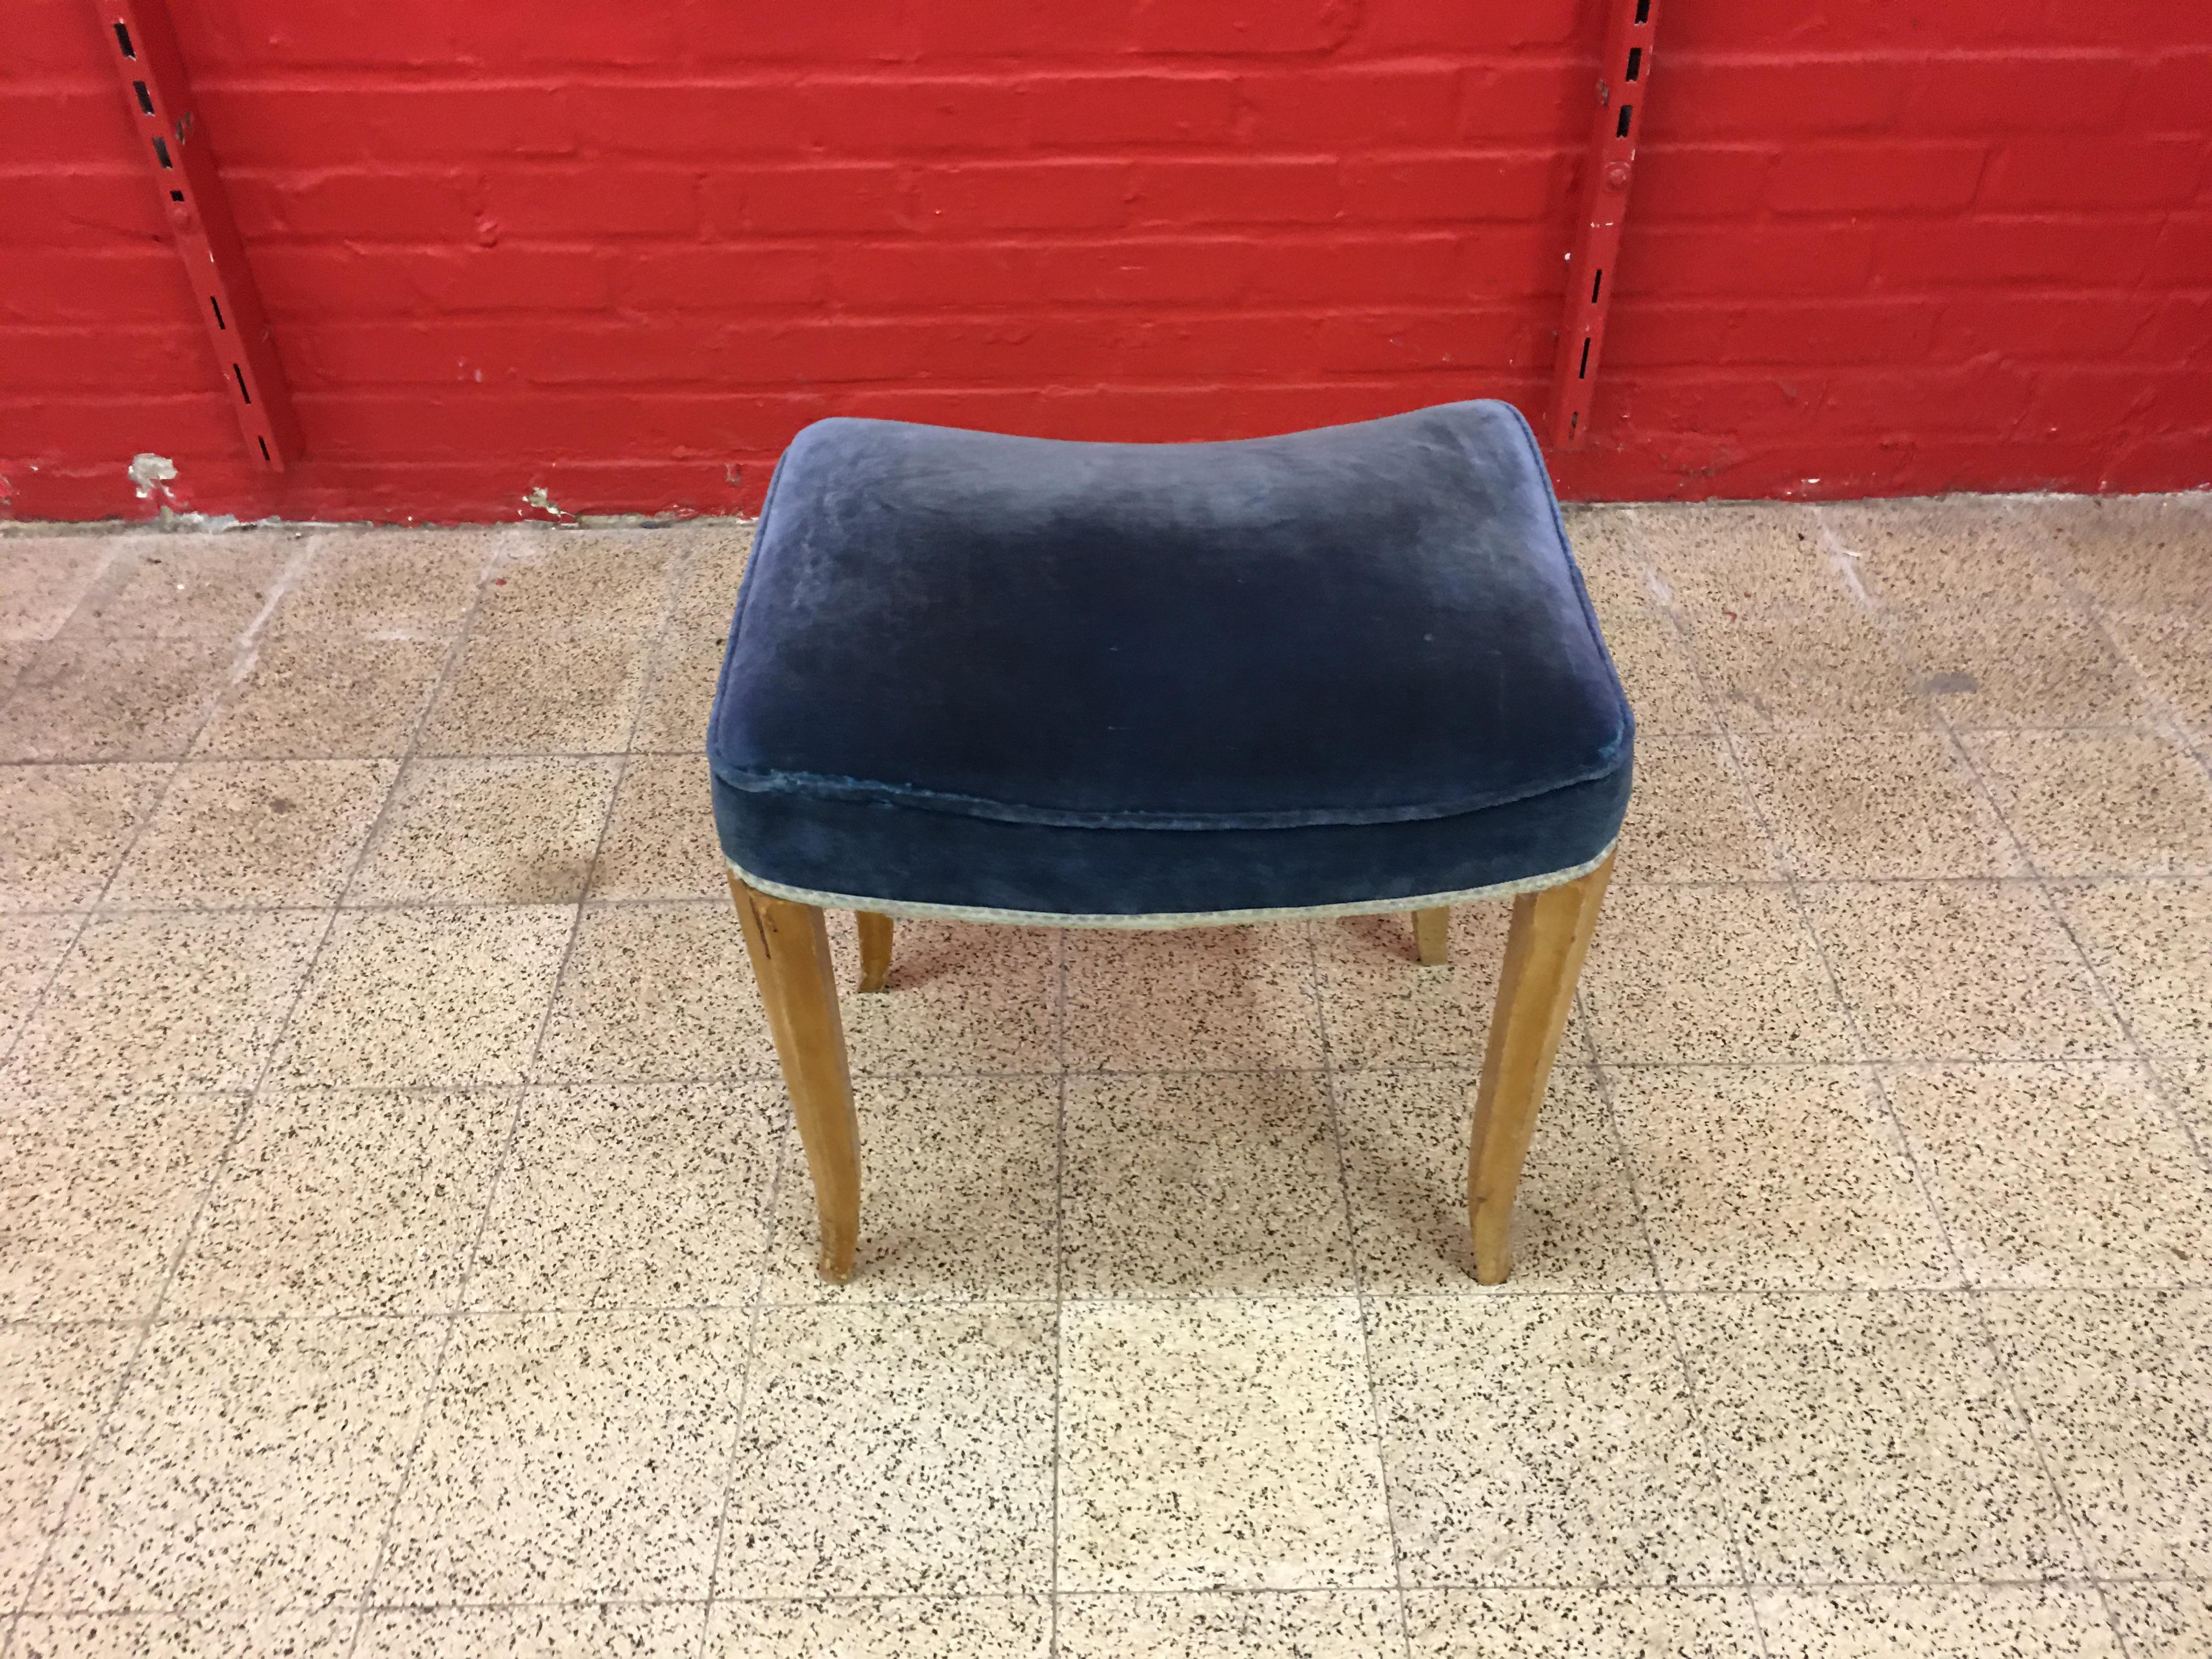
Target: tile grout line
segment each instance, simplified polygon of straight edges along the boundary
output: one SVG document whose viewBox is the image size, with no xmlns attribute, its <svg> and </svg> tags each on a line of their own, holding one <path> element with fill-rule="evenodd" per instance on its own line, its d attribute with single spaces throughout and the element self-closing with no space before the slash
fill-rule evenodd
<svg viewBox="0 0 2212 1659">
<path fill-rule="evenodd" d="M 526 1087 L 517 1089 L 503 1142 L 462 1261 L 461 1276 L 441 1320 L 441 1338 L 421 1399 L 416 1431 L 404 1459 L 360 1600 L 346 1655 L 350 1659 L 368 1629 L 376 1583 L 387 1562 L 392 1540 L 435 1408 L 460 1312 L 468 1307 L 468 1291 L 482 1240 L 512 1159 L 530 1101 Z M 532 1081 L 581 928 L 586 903 L 629 765 L 626 750 L 614 769 L 614 778 L 592 852 L 572 906 L 570 926 L 519 1080 L 525 1085 Z M 475 624 L 496 573 L 512 562 L 506 551 L 512 538 L 492 538 L 470 604 L 459 621 L 441 674 L 418 716 L 401 773 L 416 757 L 422 739 L 475 632 Z M 665 579 L 659 625 L 665 627 L 687 558 L 679 556 Z M 357 878 L 384 816 L 382 811 L 339 900 Z M 634 730 L 642 706 L 644 687 L 641 681 L 625 733 Z M 384 803 L 388 812 L 396 785 Z"/>
<path fill-rule="evenodd" d="M 70 1483 L 25 1584 L 0 1652 L 12 1647 L 15 1631 L 51 1570 L 68 1522 L 129 1387 L 136 1380 L 177 1275 L 195 1242 L 232 1152 L 246 1131 L 254 1102 L 274 1066 L 275 1057 L 307 993 L 313 963 L 337 920 L 333 909 L 264 1050 L 252 1084 L 243 1091 L 218 1091 L 222 1097 L 238 1097 L 228 1132 L 202 1178 L 191 1215 L 172 1250 L 158 1285 L 142 1314 L 131 1322 L 137 1334 L 112 1377 L 93 1428 L 65 1478 Z M 173 764 L 112 867 L 46 988 L 50 989 L 90 925 L 94 910 L 117 879 L 165 801 L 182 763 Z M 322 538 L 311 534 L 287 561 L 270 596 L 238 641 L 237 650 L 248 651 L 283 596 L 311 562 Z M 213 719 L 223 699 L 219 694 L 210 696 L 185 745 L 188 749 Z M 70 614 L 73 619 L 113 568 L 118 556 L 112 553 Z M 26 1032 L 36 1010 L 24 1018 Z"/>
<path fill-rule="evenodd" d="M 1729 1551 L 1735 1572 L 1735 1589 L 1750 1612 L 1753 1631 L 1762 1659 L 1769 1653 L 1767 1635 L 1750 1578 L 1747 1522 L 1722 1484 L 1698 1370 L 1691 1362 L 1675 1297 L 1658 1251 L 1656 1239 L 1597 1032 L 1578 985 L 1575 995 L 1583 1057 L 1597 1087 L 1607 1130 L 1628 1190 L 1674 1363 L 1708 1474 L 1717 1509 L 1725 1516 Z M 1632 511 L 1626 515 L 1628 532 L 1622 556 L 1637 570 L 1661 626 L 1674 640 L 1706 712 L 1762 842 L 1766 860 L 1796 908 L 1794 866 L 1785 856 L 1748 778 L 1735 733 L 1723 718 L 1669 588 L 1647 553 L 1640 523 Z M 1830 991 L 1841 1006 L 1841 994 L 1831 975 Z M 1800 911 L 1800 927 L 1810 931 Z"/>
<path fill-rule="evenodd" d="M 1067 1342 L 1066 1279 L 1065 1198 L 1068 1095 L 1067 1046 L 1067 954 L 1063 939 L 1055 935 L 1052 940 L 1054 970 L 1054 1043 L 1058 1070 L 1054 1127 L 1053 1356 L 1053 1412 L 1047 1595 L 1048 1659 L 1060 1659 L 1059 1623 L 1061 1591 L 1060 1577 L 1061 1441 L 1065 1405 L 1065 1358 Z"/>
<path fill-rule="evenodd" d="M 1784 878 L 1783 886 L 1802 937 L 1811 944 L 1835 1008 L 1843 1017 L 1862 1075 L 1868 1074 L 1869 1046 L 1856 1011 L 1844 994 L 1826 943 L 1814 926 L 1802 892 L 1799 871 L 1756 791 L 1747 787 L 1744 793 L 1771 864 Z M 1958 1252 L 1887 1099 L 1876 1091 L 1892 1139 L 1905 1150 L 1917 1193 L 1950 1258 L 1954 1276 L 1959 1274 Z M 1753 1626 L 1763 1655 L 1768 1650 L 1768 1631 L 1750 1581 L 1747 1522 L 1741 1515 L 1732 1515 L 1732 1535 L 1745 1596 L 1751 1603 Z M 1690 1364 L 1677 1314 L 1654 1247 L 1654 1270 L 1662 1286 L 1662 1301 L 1693 1405 L 1703 1403 L 1697 1370 Z M 1679 613 L 1670 608 L 1667 614 L 1680 639 L 1692 677 L 1710 708 L 1718 713 L 1705 673 Z M 1720 738 L 1740 779 L 1748 777 L 1737 732 L 1723 720 Z M 1864 606 L 1868 600 L 1854 574 L 1839 567 L 1835 573 Z M 1808 514 L 1824 545 L 1830 540 L 1826 514 L 1815 507 Z M 1601 1051 L 1592 1031 L 1589 1037 L 1599 1077 L 1606 1079 Z M 1610 1079 L 1604 1082 L 1609 1112 L 1613 1106 Z"/>
<path fill-rule="evenodd" d="M 2212 1145 L 2198 1135 L 2189 1118 L 2172 1100 L 2166 1083 L 2162 1060 L 2142 1042 L 2126 1011 L 2097 968 L 2047 876 L 2041 881 L 2051 910 L 2071 942 L 2092 981 L 2105 1000 L 2147 1076 L 2149 1088 L 2168 1120 L 2194 1152 L 2200 1169 L 2212 1173 Z M 2139 693 L 2162 711 L 2183 740 L 2179 744 L 2212 778 L 2212 757 L 2197 744 L 2193 729 L 2181 710 L 2157 688 L 2113 631 L 2106 608 L 2086 593 L 2077 595 L 2089 622 L 2131 678 Z M 2062 583 L 2071 592 L 2073 584 L 2061 574 Z"/>
<path fill-rule="evenodd" d="M 75 915 L 77 923 L 27 1005 L 4 1046 L 0 1046 L 0 1071 L 10 1060 L 95 915 L 100 903 L 138 843 L 171 787 L 180 761 L 164 762 L 169 768 L 149 799 L 143 815 L 134 827 L 90 902 L 51 912 L 38 910 L 8 912 L 9 921 L 22 915 Z M 125 554 L 124 537 L 112 537 L 97 567 L 52 634 L 32 643 L 33 659 L 59 635 L 100 590 Z M 222 699 L 214 697 L 185 745 L 197 739 Z M 7 1632 L 0 1634 L 0 1655 L 4 1655 L 12 1642 L 12 1618 Z M 45 1562 L 42 1556 L 26 1587 L 26 1598 Z M 27 766 L 52 763 L 24 761 L 9 763 Z M 88 762 L 90 765 L 132 763 Z"/>
<path fill-rule="evenodd" d="M 2048 912 L 2065 935 L 2093 988 L 2125 1040 L 2137 1069 L 2170 1129 L 2179 1133 L 2202 1170 L 2212 1170 L 2212 1150 L 2203 1144 L 2186 1118 L 2167 1097 L 2155 1056 L 2142 1043 L 2120 1002 L 2106 984 L 2054 889 L 2054 878 L 2043 868 L 1997 800 L 1979 758 L 1965 742 L 1939 702 L 1923 694 L 1936 730 L 1946 737 L 1975 785 L 1976 790 L 2013 847 L 2026 876 L 2023 883 L 2041 891 Z M 2037 562 L 2043 574 L 2069 596 L 2070 612 L 2094 629 L 2146 701 L 2164 710 L 2177 728 L 2185 726 L 2175 712 L 2112 635 L 2104 610 L 2094 597 L 2079 590 L 2066 572 L 2037 552 Z M 2183 873 L 2118 875 L 2108 873 L 2074 880 L 2139 886 L 2162 879 L 2185 883 L 2193 878 Z M 1910 670 L 1917 660 L 1891 634 L 1884 617 L 1869 603 L 1873 624 Z M 1835 532 L 1824 526 L 1824 538 L 1840 561 L 1851 556 Z M 1853 578 L 1850 585 L 1863 602 L 1865 597 Z"/>
<path fill-rule="evenodd" d="M 2084 1520 L 2055 1472 L 2007 1349 L 1996 1340 L 1980 1273 L 1968 1273 L 1951 1226 L 1881 1074 L 1869 1070 L 1871 1083 L 1950 1255 L 1981 1346 L 1991 1361 L 2017 1431 L 2033 1453 L 2048 1498 L 2071 1541 L 2077 1563 L 2094 1587 L 2100 1613 L 2124 1656 L 2130 1649 L 2102 1583 L 2087 1540 Z M 1938 701 L 1920 690 L 1916 679 L 1914 694 L 1923 704 L 1935 726 L 1964 764 L 1979 796 L 2043 898 L 2045 908 L 2066 932 L 2098 995 L 2112 1005 L 2060 913 L 2037 861 L 1990 787 L 1978 759 L 1954 730 Z M 1846 562 L 1851 557 L 1824 508 L 1815 508 L 1823 539 L 1844 580 L 1886 645 L 1912 673 L 1916 662 L 1873 605 Z M 1847 1011 L 1863 1055 L 1865 1052 L 1864 1034 L 1855 1011 Z M 2045 575 L 2058 575 L 2063 590 L 2066 584 L 2039 552 L 2035 559 Z M 2134 1041 L 2124 1018 L 2119 1028 Z"/>
<path fill-rule="evenodd" d="M 461 1273 L 442 1316 L 432 1316 L 441 1328 L 437 1348 L 416 1407 L 415 1431 L 400 1463 L 374 1555 L 356 1599 L 353 1626 L 345 1648 L 347 1659 L 356 1650 L 368 1627 L 376 1583 L 384 1568 L 392 1535 L 438 1395 L 438 1388 L 456 1329 L 455 1310 L 465 1306 L 468 1284 L 499 1186 L 529 1103 L 526 1091 L 517 1088 L 499 1153 L 461 1260 Z M 501 546 L 495 538 L 487 545 L 469 605 L 455 627 L 441 672 L 410 729 L 406 754 L 338 897 L 339 907 L 367 865 L 398 793 L 398 783 L 416 755 L 423 734 L 465 651 L 474 620 L 483 602 L 485 590 L 501 562 Z M 541 1041 L 553 1001 L 550 994 L 532 1047 Z M 554 980 L 555 990 L 567 963 L 566 946 Z M 572 919 L 568 946 L 573 946 L 576 922 Z M 343 910 L 333 908 L 331 931 Z"/>
<path fill-rule="evenodd" d="M 792 1143 L 796 1138 L 795 1120 L 787 1109 L 778 1125 L 775 1165 L 765 1201 L 764 1222 L 755 1272 L 755 1289 L 748 1317 L 737 1398 L 734 1406 L 704 1594 L 699 1642 L 702 1659 L 711 1634 L 714 1603 L 722 1598 L 717 1591 L 727 1535 L 728 1517 L 738 1481 L 738 1455 L 744 1431 L 763 1311 L 769 1305 L 766 1291 L 778 1230 L 781 1195 L 792 1159 Z"/>
<path fill-rule="evenodd" d="M 1736 1575 L 1733 1587 L 1751 1610 L 1753 1633 L 1763 1659 L 1769 1651 L 1764 1624 L 1759 1618 L 1745 1545 L 1746 1526 L 1718 1483 L 1719 1467 L 1699 1395 L 1698 1372 L 1691 1362 L 1678 1311 L 1663 1271 L 1637 1170 L 1620 1118 L 1618 1105 L 1586 1012 L 1580 1025 L 1583 1056 L 1598 1091 L 1609 1136 L 1628 1188 L 1636 1225 L 1642 1237 L 1661 1312 L 1704 1460 L 1711 1475 L 1716 1506 L 1726 1511 L 1729 1548 Z M 1578 989 L 1575 1000 L 1580 1012 L 1581 998 Z"/>
<path fill-rule="evenodd" d="M 1322 990 L 1319 945 L 1315 928 L 1304 926 L 1308 988 L 1315 1012 L 1321 1062 L 1319 1079 L 1335 1163 L 1354 1312 L 1358 1328 L 1360 1366 L 1373 1433 L 1385 1525 L 1392 1560 L 1392 1575 L 1403 1659 L 1413 1659 L 1410 1607 L 1403 1547 L 1389 1474 L 1389 1436 L 1368 1334 L 1372 1308 L 1353 1219 L 1344 1135 L 1334 1079 L 1334 1058 L 1328 1018 L 1328 999 Z"/>
<path fill-rule="evenodd" d="M 2041 866 L 1996 796 L 1979 757 L 1961 738 L 1938 699 L 1917 692 L 1926 704 L 1936 731 L 1945 737 L 1975 786 L 1976 792 L 2005 835 L 2026 873 L 2024 883 L 2042 893 L 2046 910 L 2065 934 L 2087 979 L 2126 1042 L 2138 1069 L 2168 1128 L 2179 1133 L 2202 1171 L 2212 1171 L 2212 1153 L 2167 1097 L 2155 1060 L 2139 1038 L 2118 1000 L 2106 985 L 2053 888 L 2053 878 Z M 2066 572 L 2033 549 L 2039 570 L 2069 596 L 2075 615 L 2097 631 L 2142 697 L 2181 724 L 2170 707 L 2112 635 L 2101 606 L 2089 595 L 2077 589 Z M 1867 605 L 1872 624 L 1910 671 L 1923 665 L 1892 633 L 1886 620 L 1846 567 L 1843 571 L 1856 595 Z M 1826 521 L 1822 509 L 1823 535 L 1840 568 L 1853 555 Z M 2138 888 L 2152 877 L 2106 874 L 2081 879 L 2115 882 Z M 2177 872 L 2164 878 L 2185 882 L 2190 877 Z"/>
</svg>

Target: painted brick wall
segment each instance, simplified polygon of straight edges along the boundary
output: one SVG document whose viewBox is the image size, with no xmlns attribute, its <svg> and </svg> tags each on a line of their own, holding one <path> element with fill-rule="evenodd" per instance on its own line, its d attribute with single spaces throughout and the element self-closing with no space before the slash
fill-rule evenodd
<svg viewBox="0 0 2212 1659">
<path fill-rule="evenodd" d="M 18 0 L 0 67 L 0 509 L 23 517 L 144 514 L 124 467 L 141 450 L 174 459 L 173 505 L 252 515 L 447 519 L 516 516 L 536 487 L 568 512 L 752 507 L 788 434 L 823 413 L 866 412 L 1069 436 L 1156 440 L 1252 434 L 1487 394 L 1541 410 L 1602 18 L 1596 0 L 819 0 L 807 3 L 172 0 L 179 29 L 295 390 L 312 458 L 281 483 L 248 469 L 87 0 Z M 2212 473 L 2212 8 L 2172 0 L 1668 0 L 1590 450 L 1559 464 L 1563 490 L 1590 496 L 1851 495 L 1965 489 L 2181 488 Z"/>
</svg>

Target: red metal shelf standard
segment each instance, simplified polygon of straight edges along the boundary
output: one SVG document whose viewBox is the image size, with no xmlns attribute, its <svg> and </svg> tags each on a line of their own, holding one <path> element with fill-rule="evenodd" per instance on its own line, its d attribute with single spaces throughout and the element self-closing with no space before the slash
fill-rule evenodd
<svg viewBox="0 0 2212 1659">
<path fill-rule="evenodd" d="M 201 320 L 213 345 L 222 390 L 235 410 L 250 455 L 270 471 L 281 471 L 302 452 L 301 434 L 270 332 L 191 92 L 164 0 L 94 0 L 104 45 L 112 56 L 175 241 L 200 302 Z"/>
<path fill-rule="evenodd" d="M 1613 272 L 1651 71 L 1658 0 L 1614 0 L 1596 87 L 1596 102 L 1584 188 L 1584 209 L 1567 267 L 1565 300 L 1547 428 L 1554 448 L 1579 449 L 1588 439 L 1592 394 L 1601 355 L 1606 320 L 1614 284 Z"/>
</svg>

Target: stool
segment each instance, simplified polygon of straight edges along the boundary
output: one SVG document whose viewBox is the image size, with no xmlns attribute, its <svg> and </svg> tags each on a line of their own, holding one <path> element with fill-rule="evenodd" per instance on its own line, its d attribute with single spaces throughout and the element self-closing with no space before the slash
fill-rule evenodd
<svg viewBox="0 0 2212 1659">
<path fill-rule="evenodd" d="M 1042 926 L 1161 928 L 1407 911 L 1424 963 L 1443 961 L 1450 905 L 1510 896 L 1511 926 L 1474 1117 L 1468 1191 L 1478 1279 L 1505 1279 L 1514 1191 L 1607 879 L 1630 788 L 1633 727 L 1527 423 L 1503 403 L 1470 402 L 1277 438 L 1184 445 L 1067 443 L 858 418 L 823 420 L 798 434 L 775 473 L 737 605 L 708 734 L 716 830 L 814 1183 L 824 1277 L 850 1276 L 859 1224 L 859 1139 L 823 910 L 859 912 L 864 993 L 883 987 L 898 915 Z"/>
</svg>

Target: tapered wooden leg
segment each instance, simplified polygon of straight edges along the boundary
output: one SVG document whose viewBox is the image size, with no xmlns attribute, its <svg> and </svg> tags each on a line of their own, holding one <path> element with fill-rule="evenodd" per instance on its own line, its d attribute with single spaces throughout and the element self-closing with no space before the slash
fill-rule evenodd
<svg viewBox="0 0 2212 1659">
<path fill-rule="evenodd" d="M 884 988 L 892 957 L 894 931 L 892 918 L 880 913 L 856 912 L 861 966 L 859 990 L 864 993 L 881 991 Z"/>
<path fill-rule="evenodd" d="M 1449 962 L 1449 908 L 1442 907 L 1415 911 L 1412 914 L 1419 963 L 1425 965 L 1441 965 Z"/>
<path fill-rule="evenodd" d="M 1469 1212 L 1477 1279 L 1486 1285 L 1503 1283 L 1511 1270 L 1510 1232 L 1513 1204 L 1531 1134 L 1613 862 L 1610 855 L 1596 870 L 1573 882 L 1516 898 L 1474 1114 L 1468 1172 Z"/>
<path fill-rule="evenodd" d="M 845 1044 L 823 915 L 821 909 L 763 894 L 728 877 L 811 1171 L 819 1223 L 819 1271 L 823 1278 L 841 1284 L 850 1278 L 854 1260 L 860 1199 L 858 1136 Z"/>
</svg>

